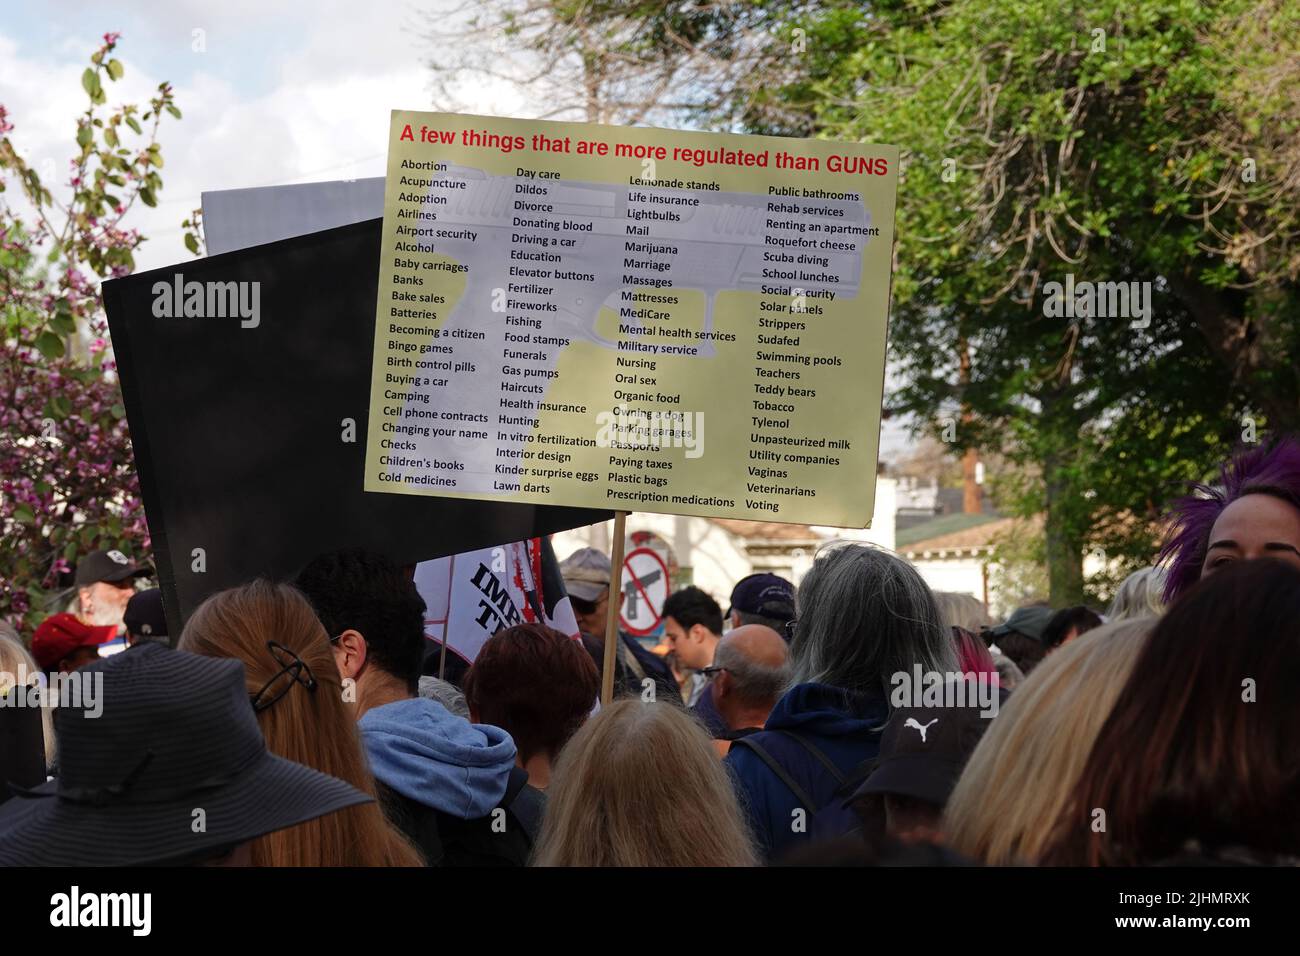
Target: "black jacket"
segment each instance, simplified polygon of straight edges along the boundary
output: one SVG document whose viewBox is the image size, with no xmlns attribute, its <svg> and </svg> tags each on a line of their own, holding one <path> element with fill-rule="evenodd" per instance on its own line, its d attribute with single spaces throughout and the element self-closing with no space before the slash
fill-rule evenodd
<svg viewBox="0 0 1300 956">
<path fill-rule="evenodd" d="M 546 797 L 543 792 L 527 784 L 528 774 L 520 768 L 511 771 L 506 793 L 497 809 L 505 810 L 504 817 L 496 813 L 476 819 L 466 820 L 437 810 L 406 797 L 376 779 L 376 787 L 380 804 L 387 819 L 404 833 L 422 852 L 429 866 L 526 866 L 539 830 Z"/>
<path fill-rule="evenodd" d="M 621 653 L 616 657 L 614 680 L 614 697 L 643 695 L 642 675 L 655 681 L 655 701 L 671 701 L 683 705 L 679 686 L 668 665 L 654 653 L 642 647 L 638 641 L 626 632 L 620 631 L 619 635 L 623 645 L 620 649 Z M 603 675 L 604 657 L 604 647 L 602 639 L 583 631 L 581 638 L 598 669 Z"/>
</svg>

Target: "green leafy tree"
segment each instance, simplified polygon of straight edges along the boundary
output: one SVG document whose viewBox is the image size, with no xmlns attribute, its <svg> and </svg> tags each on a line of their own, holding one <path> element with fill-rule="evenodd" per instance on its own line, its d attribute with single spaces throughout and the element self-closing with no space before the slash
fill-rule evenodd
<svg viewBox="0 0 1300 956">
<path fill-rule="evenodd" d="M 889 403 L 937 434 L 945 418 L 960 418 L 959 444 L 997 450 L 1024 466 L 1017 511 L 1045 516 L 1044 546 L 1054 604 L 1084 599 L 1083 554 L 1100 547 L 1123 568 L 1150 560 L 1156 519 L 1169 499 L 1256 424 L 1292 429 L 1300 423 L 1298 272 L 1300 133 L 1295 97 L 1300 59 L 1300 9 L 1281 0 L 1143 1 L 956 0 L 948 2 L 786 5 L 786 25 L 803 24 L 811 48 L 804 74 L 762 94 L 809 110 L 808 131 L 835 138 L 897 143 L 904 148 L 890 350 L 907 384 Z M 1046 285 L 1071 275 L 1079 282 L 1151 282 L 1151 315 L 1061 314 Z"/>
<path fill-rule="evenodd" d="M 440 108 L 457 109 L 461 87 L 478 88 L 485 82 L 515 87 L 540 106 L 539 116 L 627 125 L 708 121 L 728 104 L 750 100 L 760 78 L 771 76 L 777 62 L 788 50 L 790 38 L 772 35 L 771 11 L 781 12 L 785 5 L 752 0 L 666 4 L 655 0 L 473 0 L 449 11 L 441 9 L 428 17 L 428 38 L 436 51 L 429 64 L 434 76 L 435 98 Z"/>
</svg>

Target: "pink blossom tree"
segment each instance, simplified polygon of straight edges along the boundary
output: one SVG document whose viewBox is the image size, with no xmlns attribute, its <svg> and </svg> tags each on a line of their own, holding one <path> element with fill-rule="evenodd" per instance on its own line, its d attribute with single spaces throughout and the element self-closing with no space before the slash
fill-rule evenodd
<svg viewBox="0 0 1300 956">
<path fill-rule="evenodd" d="M 99 280 L 128 274 L 134 269 L 134 252 L 145 238 L 122 223 L 136 202 L 156 206 L 164 160 L 156 137 L 164 114 L 180 118 L 169 83 L 161 83 L 145 111 L 134 105 L 106 106 L 105 85 L 123 77 L 122 63 L 112 56 L 120 35 L 108 33 L 80 79 L 90 104 L 77 119 L 74 154 L 69 163 L 69 199 L 56 197 L 8 137 L 14 128 L 0 103 L 0 242 L 0 615 L 26 633 L 55 609 L 75 557 L 99 547 L 117 547 L 140 557 L 150 546 L 120 391 L 99 295 Z M 197 253 L 197 236 L 187 233 L 186 244 Z"/>
</svg>

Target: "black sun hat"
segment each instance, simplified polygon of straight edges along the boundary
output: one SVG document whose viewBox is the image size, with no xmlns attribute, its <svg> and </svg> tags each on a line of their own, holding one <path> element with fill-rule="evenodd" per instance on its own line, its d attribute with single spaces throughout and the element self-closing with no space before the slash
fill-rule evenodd
<svg viewBox="0 0 1300 956">
<path fill-rule="evenodd" d="M 123 866 L 199 860 L 257 837 L 373 799 L 345 782 L 269 753 L 249 699 L 242 662 L 197 656 L 149 642 L 78 669 L 77 677 L 102 683 L 91 707 L 61 707 L 54 713 L 61 776 L 31 790 L 16 790 L 17 796 L 0 807 L 0 866 L 29 865 Z"/>
</svg>

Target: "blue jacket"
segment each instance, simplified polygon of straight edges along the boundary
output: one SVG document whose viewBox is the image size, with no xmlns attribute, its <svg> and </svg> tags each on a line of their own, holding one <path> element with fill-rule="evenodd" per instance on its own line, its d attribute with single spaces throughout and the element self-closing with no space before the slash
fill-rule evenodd
<svg viewBox="0 0 1300 956">
<path fill-rule="evenodd" d="M 814 813 L 831 802 L 840 784 L 816 758 L 797 742 L 772 731 L 789 730 L 800 734 L 825 754 L 845 777 L 878 754 L 881 731 L 890 711 L 884 695 L 864 695 L 817 683 L 797 684 L 778 701 L 762 732 L 748 737 L 765 749 L 814 800 L 816 806 L 804 808 L 805 823 L 810 827 Z M 810 836 L 807 831 L 797 832 L 794 825 L 800 802 L 792 791 L 756 754 L 742 746 L 733 746 L 724 760 L 731 770 L 739 799 L 761 853 L 769 859 Z"/>
<path fill-rule="evenodd" d="M 357 725 L 375 778 L 405 798 L 466 821 L 488 815 L 504 797 L 517 752 L 513 741 L 505 731 L 490 725 L 474 724 L 449 712 L 442 704 L 426 698 L 414 697 L 367 710 Z"/>
</svg>

